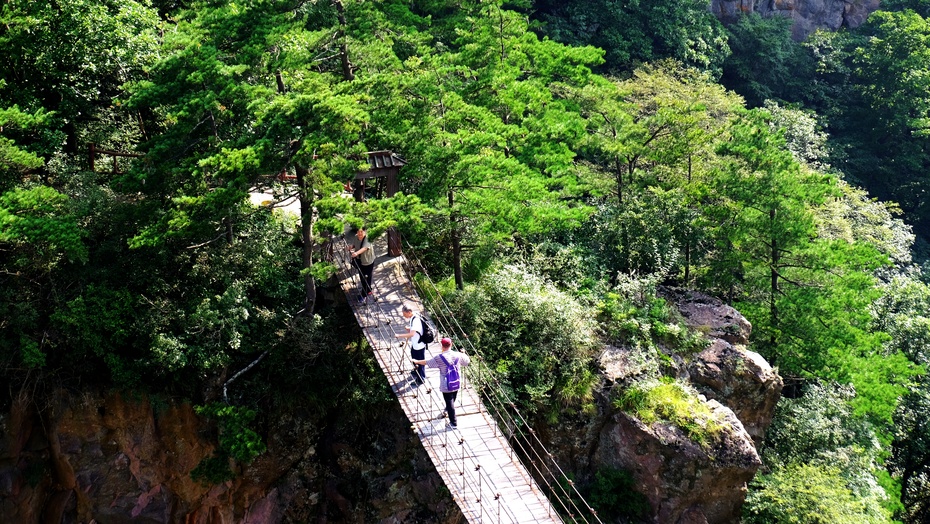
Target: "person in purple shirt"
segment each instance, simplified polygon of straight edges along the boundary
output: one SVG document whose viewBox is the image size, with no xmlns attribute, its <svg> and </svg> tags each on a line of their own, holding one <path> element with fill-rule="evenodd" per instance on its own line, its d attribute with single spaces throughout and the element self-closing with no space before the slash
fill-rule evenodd
<svg viewBox="0 0 930 524">
<path fill-rule="evenodd" d="M 471 361 L 468 355 L 452 350 L 452 341 L 448 338 L 441 338 L 441 346 L 442 352 L 428 360 L 421 360 L 411 359 L 416 365 L 424 365 L 428 368 L 438 368 L 440 372 L 440 389 L 445 401 L 445 413 L 449 414 L 449 429 L 457 429 L 457 423 L 454 405 L 460 385 L 454 384 L 450 387 L 447 380 L 449 366 L 455 367 L 460 378 L 462 374 L 462 368 L 467 367 Z"/>
</svg>

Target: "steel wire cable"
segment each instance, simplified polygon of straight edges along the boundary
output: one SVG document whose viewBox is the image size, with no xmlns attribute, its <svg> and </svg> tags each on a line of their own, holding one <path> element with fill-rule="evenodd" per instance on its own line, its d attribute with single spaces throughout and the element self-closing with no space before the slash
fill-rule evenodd
<svg viewBox="0 0 930 524">
<path fill-rule="evenodd" d="M 532 444 L 529 439 L 524 437 L 528 446 L 524 447 L 522 443 L 518 441 L 516 442 L 520 447 L 524 454 L 528 459 L 532 460 L 531 454 L 527 451 L 527 447 L 532 451 L 550 474 L 550 476 L 555 476 L 551 474 L 551 469 L 545 465 L 545 458 L 539 455 L 532 446 Z M 540 468 L 537 462 L 533 461 L 533 467 L 537 472 L 538 476 L 542 478 L 549 490 L 549 491 L 558 495 L 549 483 L 544 472 Z M 506 405 L 510 405 L 512 409 L 516 409 L 512 401 L 502 402 L 495 397 L 494 399 L 499 401 L 501 404 L 503 409 L 497 409 L 497 412 L 506 413 Z M 442 319 L 446 317 L 443 310 L 441 309 L 436 311 L 437 315 L 434 316 L 438 323 L 443 324 Z M 571 511 L 561 499 L 557 498 L 560 505 L 562 505 L 566 512 L 571 513 Z M 450 327 L 446 331 L 451 334 L 456 331 L 451 326 L 451 322 L 449 322 Z M 471 352 L 480 358 L 481 354 L 476 351 Z M 468 345 L 474 349 L 474 345 L 469 342 Z M 432 281 L 428 279 L 428 274 L 427 276 L 428 281 L 432 284 Z M 519 426 L 518 424 L 514 424 L 515 428 Z M 492 390 L 493 394 L 498 392 Z M 437 296 L 440 296 L 437 289 Z M 467 335 L 463 338 L 467 339 Z M 574 508 L 578 511 L 577 507 Z M 521 431 L 520 435 L 523 435 Z M 424 274 L 426 274 L 424 269 Z"/>
<path fill-rule="evenodd" d="M 541 456 L 532 445 L 528 437 L 527 439 L 519 424 L 515 424 L 515 428 L 520 430 L 520 435 L 526 442 L 527 446 L 526 448 L 519 440 L 516 440 L 516 444 L 520 447 L 526 457 L 530 460 L 533 467 L 539 477 L 542 478 L 550 493 L 556 496 L 556 500 L 569 515 L 573 515 L 571 509 L 567 506 L 565 502 L 552 487 L 547 478 L 547 475 L 540 468 L 539 463 L 541 463 L 548 473 L 550 477 L 555 477 L 551 469 L 546 464 L 546 457 Z M 562 494 L 568 497 L 570 501 L 572 500 L 569 494 L 565 492 L 564 488 L 559 484 L 557 484 L 562 491 Z M 516 409 L 512 401 L 507 399 L 511 409 Z M 580 513 L 580 509 L 572 502 L 573 508 Z M 444 317 L 442 310 L 437 311 L 439 317 Z M 546 452 L 549 458 L 554 461 L 550 453 Z M 538 461 L 532 460 L 532 455 L 535 455 Z M 469 342 L 468 345 L 474 349 L 474 345 Z M 455 331 L 450 328 L 448 332 L 452 333 Z M 500 412 L 506 413 L 506 410 L 497 410 Z M 541 443 L 537 438 L 537 442 L 544 448 Z M 427 280 L 431 283 L 433 282 L 429 279 L 427 274 Z M 532 454 L 527 451 L 528 446 Z M 496 391 L 492 390 L 492 393 L 497 393 Z M 440 296 L 437 289 L 437 296 Z M 474 351 L 479 356 L 481 354 Z M 588 521 L 584 519 L 586 523 Z"/>
<path fill-rule="evenodd" d="M 342 255 L 332 257 L 338 260 L 341 272 L 350 275 L 348 279 L 341 280 L 349 280 L 351 284 L 355 284 L 351 287 L 341 286 L 346 294 L 351 296 L 353 289 L 361 289 L 361 276 L 354 271 L 352 265 L 343 253 Z M 494 500 L 499 500 L 499 494 L 500 490 L 493 478 L 484 473 L 479 473 L 479 477 L 471 476 L 471 480 L 468 484 L 473 486 L 476 481 L 478 484 L 478 499 L 481 500 L 482 482 L 482 478 L 487 479 L 483 482 L 493 487 L 498 496 Z M 367 301 L 366 306 L 362 315 L 367 316 L 366 320 L 373 322 L 382 339 L 386 339 L 383 335 L 384 330 L 383 325 L 378 318 L 373 315 L 371 307 L 371 301 Z M 414 394 L 416 401 L 415 413 L 427 413 L 427 409 L 423 407 L 423 403 L 421 399 L 424 395 Z M 472 457 L 477 456 L 470 443 L 463 439 L 459 442 L 463 447 L 463 455 L 467 449 Z M 513 522 L 517 522 L 517 518 L 512 512 L 510 506 L 505 506 L 504 508 L 511 518 Z M 380 301 L 377 301 L 381 316 L 388 317 L 385 313 Z M 449 432 L 445 433 L 443 447 L 448 447 L 448 442 Z M 426 396 L 432 401 L 437 400 L 435 395 L 429 395 L 429 389 Z M 436 447 L 432 439 L 426 439 L 428 444 L 432 447 Z M 388 348 L 392 354 L 396 354 L 389 344 Z M 481 467 L 476 464 L 475 471 L 481 471 Z M 372 347 L 375 351 L 379 351 L 385 348 Z M 420 420 L 421 423 L 424 420 L 429 421 L 428 415 L 425 419 Z M 462 480 L 468 480 L 469 477 L 465 476 Z M 463 500 L 467 502 L 467 497 L 463 496 Z M 480 437 L 483 443 L 485 439 Z M 500 514 L 500 508 L 498 508 L 498 514 Z M 390 334 L 394 334 L 392 329 Z M 437 458 L 440 455 L 436 453 Z M 409 403 L 408 402 L 401 400 L 405 403 Z M 463 468 L 463 476 L 465 470 Z M 483 508 L 479 512 L 483 512 Z M 343 244 L 345 242 L 343 237 Z"/>
<path fill-rule="evenodd" d="M 424 280 L 430 285 L 439 307 L 435 309 L 440 317 L 449 318 L 448 322 L 450 326 L 449 333 L 456 333 L 451 327 L 453 323 L 461 335 L 462 341 L 469 346 L 475 355 L 482 355 L 473 344 L 461 326 L 452 314 L 451 309 L 442 296 L 438 288 L 429 275 L 422 263 L 419 259 L 413 246 L 407 243 L 409 256 L 406 257 L 413 260 L 420 269 L 424 276 Z M 587 511 L 597 522 L 601 522 L 595 511 L 580 494 L 574 484 L 564 472 L 539 439 L 535 432 L 531 432 L 532 437 L 545 452 L 562 478 L 566 480 L 578 499 L 582 501 Z M 556 483 L 563 495 L 567 497 L 571 504 L 576 510 L 584 521 L 588 522 L 580 508 L 575 503 L 574 498 L 569 494 L 561 483 Z M 510 405 L 522 424 L 529 428 L 528 423 L 510 399 Z M 509 396 L 496 379 L 491 383 L 509 400 Z M 417 281 L 411 275 L 411 282 Z M 560 500 L 563 507 L 567 504 Z M 555 479 L 559 478 L 554 475 L 550 474 Z M 546 466 L 547 470 L 551 471 L 550 467 Z M 548 481 L 544 480 L 548 486 Z"/>
<path fill-rule="evenodd" d="M 355 272 L 351 268 L 351 264 L 348 263 L 348 260 L 343 257 L 339 257 L 341 260 L 347 262 L 343 264 L 343 269 L 351 275 L 352 275 L 352 282 L 356 281 L 354 280 Z M 372 319 L 371 311 L 370 306 L 370 302 L 365 309 L 367 314 L 369 318 L 375 321 L 379 327 L 379 331 L 381 324 L 377 319 Z M 423 401 L 419 400 L 419 395 L 414 395 L 414 398 L 417 398 L 417 411 L 422 411 L 426 408 L 422 408 L 422 402 Z M 539 469 L 538 465 L 534 463 L 534 467 L 539 475 L 544 477 L 543 472 Z M 559 500 L 559 502 L 567 512 L 571 513 L 571 511 L 567 508 L 562 500 Z M 525 455 L 529 456 L 522 444 L 518 442 Z M 378 310 L 381 310 L 382 315 L 386 316 L 383 312 L 383 307 L 379 304 Z M 489 478 L 487 479 L 493 484 L 495 484 L 495 489 L 497 484 L 493 482 L 493 479 Z M 535 455 L 541 460 L 543 458 L 538 456 L 540 455 L 533 450 Z M 360 287 L 360 282 L 361 276 L 359 276 L 359 287 L 356 289 L 364 289 Z M 527 443 L 530 447 L 532 449 L 531 443 L 527 439 Z M 500 412 L 506 413 L 506 410 L 495 410 Z M 446 332 L 452 333 L 454 330 L 450 329 Z M 479 492 L 480 490 L 480 476 L 478 480 L 479 484 Z M 350 294 L 349 290 L 344 288 L 345 291 L 347 291 L 347 294 Z M 543 465 L 550 471 L 548 466 Z M 519 424 L 514 424 L 516 428 Z M 373 348 L 379 350 L 382 348 Z M 438 323 L 442 323 L 441 319 Z M 550 459 L 552 454 L 549 454 Z M 546 483 L 548 487 L 548 480 Z M 549 486 L 551 492 L 551 486 Z M 473 347 L 470 343 L 469 345 Z M 512 402 L 511 405 L 512 407 Z M 496 428 L 495 431 L 496 433 Z M 479 497 L 480 499 L 480 494 Z"/>
</svg>

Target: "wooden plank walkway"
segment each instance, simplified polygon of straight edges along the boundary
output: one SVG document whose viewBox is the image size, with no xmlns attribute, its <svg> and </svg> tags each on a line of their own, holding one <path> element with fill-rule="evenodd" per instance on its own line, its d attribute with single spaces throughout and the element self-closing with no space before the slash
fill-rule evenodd
<svg viewBox="0 0 930 524">
<path fill-rule="evenodd" d="M 554 508 L 518 458 L 493 418 L 484 407 L 476 391 L 465 380 L 457 398 L 456 410 L 458 430 L 449 430 L 445 419 L 441 418 L 444 402 L 440 391 L 438 370 L 428 368 L 426 383 L 417 387 L 411 383 L 409 349 L 393 335 L 406 332 L 407 321 L 401 314 L 402 304 L 409 303 L 415 311 L 423 311 L 422 304 L 403 268 L 403 257 L 379 256 L 375 263 L 374 278 L 375 298 L 362 303 L 358 301 L 358 273 L 353 269 L 345 270 L 344 246 L 337 246 L 335 252 L 342 262 L 341 284 L 378 362 L 409 420 L 413 434 L 419 438 L 468 523 L 562 523 Z M 429 346 L 426 353 L 427 359 L 440 352 L 438 339 L 445 334 L 437 333 L 437 341 Z M 385 253 L 384 242 L 375 242 L 376 253 Z"/>
</svg>

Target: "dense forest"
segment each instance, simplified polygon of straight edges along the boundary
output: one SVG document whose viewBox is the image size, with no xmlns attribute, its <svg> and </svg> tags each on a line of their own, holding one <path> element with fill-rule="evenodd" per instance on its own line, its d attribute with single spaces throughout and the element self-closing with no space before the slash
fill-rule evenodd
<svg viewBox="0 0 930 524">
<path fill-rule="evenodd" d="M 662 387 L 664 353 L 696 351 L 701 336 L 683 329 L 658 290 L 666 286 L 702 290 L 732 304 L 753 323 L 751 348 L 775 366 L 787 384 L 743 509 L 743 522 L 930 522 L 930 383 L 926 376 L 930 347 L 930 9 L 927 0 L 888 0 L 857 29 L 815 33 L 802 42 L 792 40 L 789 19 L 750 14 L 728 27 L 712 16 L 705 1 L 256 0 L 245 2 L 165 0 L 11 0 L 0 10 L 0 372 L 10 389 L 1 406 L 26 390 L 39 402 L 54 390 L 102 387 L 188 400 L 223 427 L 219 459 L 248 462 L 265 451 L 259 420 L 267 406 L 301 395 L 323 409 L 384 399 L 384 384 L 354 365 L 344 348 L 359 338 L 346 307 L 320 292 L 336 270 L 322 249 L 348 225 L 366 223 L 373 238 L 394 226 L 421 254 L 439 288 L 527 411 L 546 424 L 585 410 L 598 386 L 596 355 L 604 344 L 632 345 L 650 365 L 610 395 Z M 391 150 L 406 159 L 398 196 L 357 202 L 343 197 L 344 186 L 367 167 L 366 151 Z M 249 193 L 259 190 L 301 199 L 300 217 L 250 205 Z M 559 329 L 567 317 L 597 319 L 592 332 Z M 214 479 L 235 473 L 211 464 L 199 470 Z M 230 377 L 259 358 L 265 359 L 228 388 Z"/>
</svg>

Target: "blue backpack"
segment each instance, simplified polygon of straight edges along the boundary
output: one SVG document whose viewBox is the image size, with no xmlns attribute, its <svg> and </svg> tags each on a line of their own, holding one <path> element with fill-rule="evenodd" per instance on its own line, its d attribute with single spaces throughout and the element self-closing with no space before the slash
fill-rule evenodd
<svg viewBox="0 0 930 524">
<path fill-rule="evenodd" d="M 439 356 L 446 365 L 446 377 L 447 389 L 450 391 L 457 391 L 460 387 L 460 375 L 458 369 L 458 358 L 454 359 L 451 364 L 446 360 L 444 356 L 440 354 Z"/>
</svg>

